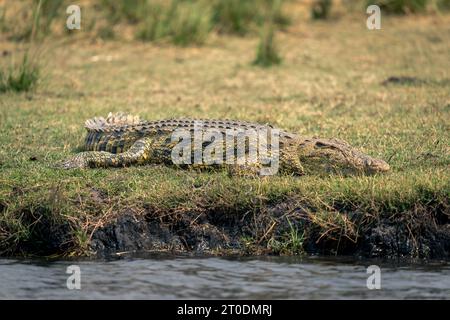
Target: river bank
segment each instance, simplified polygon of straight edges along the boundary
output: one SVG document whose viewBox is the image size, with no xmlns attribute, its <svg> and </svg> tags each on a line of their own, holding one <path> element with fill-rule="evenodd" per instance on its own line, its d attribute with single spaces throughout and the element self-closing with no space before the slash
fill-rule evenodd
<svg viewBox="0 0 450 320">
<path fill-rule="evenodd" d="M 1 244 L 3 255 L 76 256 L 105 257 L 135 252 L 156 252 L 185 253 L 197 255 L 350 255 L 366 257 L 395 258 L 450 259 L 450 227 L 448 198 L 445 190 L 426 190 L 423 185 L 410 200 L 395 204 L 392 199 L 373 199 L 367 204 L 367 196 L 360 198 L 335 199 L 333 207 L 300 196 L 303 192 L 298 190 L 297 196 L 290 195 L 283 200 L 264 200 L 254 192 L 244 192 L 251 200 L 244 203 L 245 198 L 238 198 L 235 203 L 221 203 L 218 199 L 212 200 L 213 194 L 203 194 L 203 198 L 190 197 L 196 201 L 195 206 L 188 207 L 181 198 L 179 204 L 171 203 L 172 208 L 149 203 L 136 207 L 113 210 L 119 203 L 112 203 L 105 193 L 93 188 L 88 197 L 81 199 L 57 199 L 64 195 L 55 189 L 48 200 L 53 201 L 52 205 L 15 212 L 15 223 L 3 224 L 2 232 L 11 234 Z M 62 208 L 62 202 L 73 202 L 82 208 L 97 211 L 69 216 L 65 213 L 50 211 L 56 205 Z M 263 189 L 270 185 L 270 179 L 265 179 L 259 187 Z M 248 180 L 247 189 L 257 181 Z M 3 215 L 8 214 L 8 208 L 2 207 Z M 229 197 L 237 190 L 230 190 Z M 213 190 L 219 186 L 209 186 Z M 233 184 L 231 177 L 229 183 Z"/>
<path fill-rule="evenodd" d="M 257 36 L 212 35 L 204 45 L 179 47 L 170 44 L 118 39 L 103 40 L 84 37 L 82 32 L 61 43 L 52 38 L 42 43 L 41 76 L 37 87 L 27 92 L 4 91 L 0 96 L 0 249 L 2 256 L 103 256 L 131 251 L 164 251 L 194 254 L 285 255 L 317 254 L 336 255 L 344 254 L 385 257 L 449 258 L 450 138 L 450 80 L 450 14 L 429 15 L 383 16 L 382 30 L 368 30 L 365 23 L 367 17 L 365 11 L 327 21 L 294 20 L 285 30 L 276 33 L 282 64 L 263 69 L 252 64 L 259 41 Z M 256 179 L 230 176 L 222 172 L 195 172 L 156 166 L 140 166 L 116 169 L 60 170 L 55 165 L 74 155 L 85 137 L 84 121 L 120 110 L 151 120 L 184 117 L 190 118 L 233 119 L 269 124 L 300 135 L 343 139 L 368 155 L 387 161 L 392 169 L 389 173 L 372 176 L 343 177 L 335 175 L 293 177 L 284 175 Z M 13 57 L 21 61 L 22 43 L 0 38 L 3 51 L 0 61 L 7 71 Z"/>
</svg>

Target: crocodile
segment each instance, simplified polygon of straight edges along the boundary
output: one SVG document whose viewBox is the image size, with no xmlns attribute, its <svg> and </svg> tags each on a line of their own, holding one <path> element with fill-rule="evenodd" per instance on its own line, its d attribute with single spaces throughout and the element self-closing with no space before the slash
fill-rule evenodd
<svg viewBox="0 0 450 320">
<path fill-rule="evenodd" d="M 267 161 L 262 161 L 260 157 L 255 161 L 239 161 L 239 157 L 232 158 L 232 162 L 224 157 L 231 152 L 234 156 L 237 151 L 236 143 L 232 144 L 228 141 L 236 142 L 239 132 L 247 131 L 256 132 L 267 132 L 266 142 L 277 141 L 277 148 L 267 149 L 267 155 L 278 161 L 279 172 L 295 175 L 332 174 L 348 175 L 363 174 L 372 174 L 389 171 L 389 164 L 382 160 L 370 156 L 359 151 L 346 142 L 335 138 L 327 139 L 315 137 L 306 137 L 276 128 L 269 124 L 263 124 L 225 119 L 221 120 L 205 119 L 172 119 L 152 121 L 143 120 L 136 116 L 124 113 L 111 113 L 106 117 L 96 117 L 86 121 L 85 126 L 87 133 L 81 152 L 65 161 L 61 165 L 64 169 L 81 168 L 119 167 L 148 164 L 161 164 L 173 166 L 180 168 L 211 168 L 228 169 L 231 174 L 259 174 L 263 167 L 267 167 Z M 200 149 L 204 150 L 209 144 L 203 140 L 189 149 L 191 153 L 183 164 L 174 160 L 173 153 L 180 140 L 173 137 L 175 132 L 182 130 L 188 133 L 190 138 L 195 139 L 196 128 L 204 133 L 209 130 L 219 134 L 223 134 L 225 138 L 219 145 L 224 148 L 220 156 L 224 161 L 207 162 L 209 163 L 194 161 L 195 153 Z M 250 146 L 250 140 L 244 140 L 244 157 L 249 154 Z M 213 142 L 216 136 L 208 142 Z M 277 138 L 273 138 L 276 132 Z"/>
</svg>

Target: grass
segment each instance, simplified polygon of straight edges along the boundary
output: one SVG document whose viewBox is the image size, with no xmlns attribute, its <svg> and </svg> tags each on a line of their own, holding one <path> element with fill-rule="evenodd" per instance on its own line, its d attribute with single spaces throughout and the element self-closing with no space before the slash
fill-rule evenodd
<svg viewBox="0 0 450 320">
<path fill-rule="evenodd" d="M 56 234 L 55 226 L 70 222 L 66 227 L 70 246 L 54 248 L 66 254 L 86 254 L 93 230 L 112 221 L 129 209 L 140 215 L 150 210 L 159 215 L 212 213 L 242 217 L 254 214 L 258 218 L 247 236 L 268 248 L 271 237 L 296 250 L 310 242 L 327 243 L 339 252 L 344 242 L 360 241 L 380 220 L 399 221 L 412 230 L 412 238 L 420 235 L 421 222 L 426 218 L 445 221 L 449 214 L 450 175 L 449 82 L 450 16 L 444 14 L 439 17 L 384 17 L 382 32 L 370 32 L 359 18 L 342 18 L 331 25 L 310 23 L 305 19 L 295 20 L 287 33 L 277 34 L 278 43 L 283 44 L 284 62 L 278 68 L 264 69 L 250 67 L 257 39 L 225 36 L 214 39 L 214 45 L 182 48 L 138 42 L 93 43 L 87 39 L 77 39 L 55 49 L 48 67 L 49 75 L 46 87 L 23 95 L 10 90 L 0 95 L 0 115 L 0 250 L 15 254 L 28 253 L 21 244 L 39 243 L 44 235 Z M 183 117 L 232 118 L 272 124 L 302 134 L 345 139 L 366 153 L 388 160 L 393 170 L 389 174 L 366 177 L 300 177 L 280 176 L 257 179 L 230 177 L 223 173 L 197 173 L 158 166 L 66 171 L 55 169 L 54 164 L 74 154 L 84 138 L 83 124 L 86 119 L 111 112 L 127 111 L 148 119 Z M 427 81 L 420 85 L 380 84 L 390 76 L 416 77 Z M 278 234 L 258 224 L 264 216 L 271 223 L 285 224 L 286 228 Z M 19 49 L 16 43 L 2 40 L 2 47 L 14 51 Z M 279 208 L 284 217 L 277 220 L 270 214 L 273 207 Z M 310 222 L 307 227 L 301 218 L 307 216 Z M 308 18 L 308 10 L 300 13 Z M 293 229 L 286 225 L 288 217 Z"/>
<path fill-rule="evenodd" d="M 174 0 L 170 5 L 155 4 L 146 8 L 147 14 L 137 32 L 137 38 L 146 41 L 153 41 L 163 39 L 169 39 L 173 44 L 182 46 L 203 44 L 207 38 L 211 28 L 209 9 L 205 2 L 198 1 L 194 2 Z"/>
<path fill-rule="evenodd" d="M 430 0 L 382 0 L 374 1 L 370 0 L 365 3 L 368 5 L 374 4 L 379 6 L 383 12 L 391 13 L 396 14 L 402 14 L 411 13 L 424 12 L 427 8 L 428 3 L 429 5 Z"/>
<path fill-rule="evenodd" d="M 443 10 L 450 10 L 450 0 L 437 0 L 437 5 L 438 9 Z"/>
<path fill-rule="evenodd" d="M 64 6 L 65 0 L 34 0 L 39 5 L 40 2 L 39 23 L 39 25 L 37 29 L 39 33 L 36 37 L 44 37 L 51 32 L 52 23 L 59 15 L 63 15 L 65 12 L 65 8 Z"/>
<path fill-rule="evenodd" d="M 316 0 L 312 6 L 311 11 L 311 17 L 316 20 L 319 19 L 327 19 L 329 16 L 331 10 L 332 4 L 332 0 Z"/>
<path fill-rule="evenodd" d="M 30 60 L 37 60 L 36 56 L 32 59 L 30 59 L 30 54 L 33 43 L 36 39 L 38 33 L 41 17 L 42 16 L 46 17 L 47 20 L 50 20 L 49 15 L 49 6 L 48 1 L 42 0 L 37 1 L 33 11 L 33 18 L 31 23 L 29 23 L 29 39 L 31 41 L 24 50 L 20 63 L 14 63 L 15 55 L 12 55 L 12 62 L 8 67 L 5 62 L 0 64 L 0 94 L 10 91 L 19 92 L 24 92 L 32 90 L 37 86 L 40 76 L 40 69 L 39 64 L 35 61 Z M 5 23 L 5 13 L 2 19 L 2 23 Z M 42 14 L 46 9 L 46 14 Z M 7 56 L 9 52 L 5 51 Z"/>
<path fill-rule="evenodd" d="M 6 20 L 6 16 L 7 8 L 5 7 L 0 7 L 0 32 L 3 33 L 8 32 L 8 26 Z"/>
<path fill-rule="evenodd" d="M 36 63 L 30 62 L 28 52 L 26 52 L 21 61 L 18 65 L 13 65 L 8 68 L 0 69 L 0 94 L 8 91 L 23 92 L 29 91 L 35 88 L 37 84 L 40 77 L 40 68 Z"/>
<path fill-rule="evenodd" d="M 135 0 L 131 1 L 115 0 L 101 0 L 100 4 L 107 12 L 107 16 L 109 21 L 113 24 L 124 21 L 135 24 L 141 21 L 145 16 L 145 15 L 149 1 L 145 0 Z"/>
<path fill-rule="evenodd" d="M 210 33 L 241 35 L 256 34 L 261 26 L 265 23 L 267 12 L 271 10 L 274 23 L 277 28 L 286 28 L 290 23 L 290 19 L 283 10 L 284 0 L 229 0 L 225 1 L 215 0 L 211 1 L 205 0 L 137 0 L 133 1 L 121 0 L 114 1 L 108 0 L 93 0 L 83 3 L 83 36 L 88 35 L 92 38 L 99 37 L 104 40 L 119 39 L 129 39 L 131 34 L 138 40 L 146 41 L 169 42 L 182 46 L 203 44 Z M 57 37 L 74 35 L 64 27 L 66 16 L 63 11 L 66 0 L 33 0 L 32 6 L 25 2 L 21 3 L 9 0 L 4 6 L 0 5 L 0 27 L 10 40 L 19 41 L 29 41 L 33 32 L 30 21 L 37 20 L 34 37 L 40 39 L 49 34 Z"/>
<path fill-rule="evenodd" d="M 137 39 L 148 41 L 154 41 L 168 39 L 174 44 L 183 46 L 203 44 L 212 30 L 222 33 L 234 34 L 243 36 L 256 29 L 266 21 L 267 12 L 270 12 L 272 20 L 276 26 L 285 26 L 289 24 L 289 20 L 282 12 L 282 0 L 256 0 L 258 1 L 250 0 L 238 1 L 234 0 L 226 1 L 187 1 L 173 0 L 168 4 L 159 2 L 147 3 L 144 11 L 147 12 L 143 16 L 136 34 Z"/>
<path fill-rule="evenodd" d="M 10 39 L 14 41 L 30 41 L 34 39 L 41 39 L 45 37 L 50 33 L 52 33 L 52 23 L 59 17 L 65 13 L 64 0 L 34 0 L 23 3 L 25 7 L 18 6 L 19 10 L 16 14 L 7 20 L 6 12 L 7 4 L 4 8 L 5 12 L 2 20 L 4 25 L 13 24 L 10 28 L 14 31 L 10 33 Z M 21 15 L 24 20 L 21 24 L 20 18 L 17 18 L 17 15 Z M 17 8 L 15 3 L 12 7 Z"/>
<path fill-rule="evenodd" d="M 273 252 L 277 254 L 293 255 L 304 254 L 304 237 L 305 233 L 304 231 L 300 234 L 298 227 L 293 224 L 290 220 L 287 220 L 289 226 L 289 230 L 278 239 L 274 237 L 270 238 L 267 243 L 268 248 Z"/>
<path fill-rule="evenodd" d="M 217 27 L 219 32 L 233 34 L 244 35 L 249 32 L 257 18 L 258 10 L 255 6 L 255 1 L 247 0 L 232 0 L 228 1 L 214 1 L 212 18 L 214 23 Z"/>
<path fill-rule="evenodd" d="M 290 23 L 290 19 L 283 11 L 284 0 L 235 0 L 223 1 L 217 0 L 213 2 L 212 13 L 212 20 L 215 27 L 219 33 L 233 34 L 243 36 L 257 30 L 262 25 L 267 22 L 268 13 L 270 13 L 271 17 L 276 26 L 282 28 L 288 26 Z"/>
<path fill-rule="evenodd" d="M 279 64 L 281 63 L 281 59 L 278 53 L 274 38 L 274 28 L 272 23 L 268 23 L 267 25 L 263 27 L 261 34 L 260 41 L 257 50 L 256 57 L 252 64 L 263 67 L 268 67 Z"/>
</svg>

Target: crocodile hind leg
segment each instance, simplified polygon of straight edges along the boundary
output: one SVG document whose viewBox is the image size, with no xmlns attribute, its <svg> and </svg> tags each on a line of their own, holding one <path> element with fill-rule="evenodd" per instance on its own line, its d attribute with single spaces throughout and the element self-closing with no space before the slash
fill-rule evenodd
<svg viewBox="0 0 450 320">
<path fill-rule="evenodd" d="M 288 147 L 280 153 L 280 171 L 281 173 L 290 175 L 299 176 L 304 175 L 304 169 L 297 154 L 295 146 L 291 146 L 289 147 Z"/>
<path fill-rule="evenodd" d="M 136 164 L 142 164 L 147 162 L 150 158 L 153 141 L 149 138 L 143 138 L 136 141 L 126 152 L 115 154 L 103 151 L 92 151 L 82 152 L 64 162 L 61 167 L 65 169 L 80 168 L 110 167 L 121 167 Z"/>
</svg>

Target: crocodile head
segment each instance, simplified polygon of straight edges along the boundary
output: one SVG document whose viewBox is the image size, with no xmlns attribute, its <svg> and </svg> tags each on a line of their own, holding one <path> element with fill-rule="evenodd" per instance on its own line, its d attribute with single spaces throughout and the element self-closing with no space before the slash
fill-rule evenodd
<svg viewBox="0 0 450 320">
<path fill-rule="evenodd" d="M 390 167 L 388 163 L 381 159 L 373 158 L 366 156 L 365 162 L 364 165 L 364 171 L 370 174 L 373 173 L 386 172 L 390 170 Z"/>
<path fill-rule="evenodd" d="M 344 141 L 337 139 L 320 139 L 313 138 L 309 139 L 304 139 L 299 145 L 298 151 L 300 163 L 302 164 L 305 174 L 313 174 L 330 173 L 346 175 L 369 174 L 382 173 L 390 170 L 390 165 L 383 160 L 372 157 L 359 151 Z"/>
</svg>

